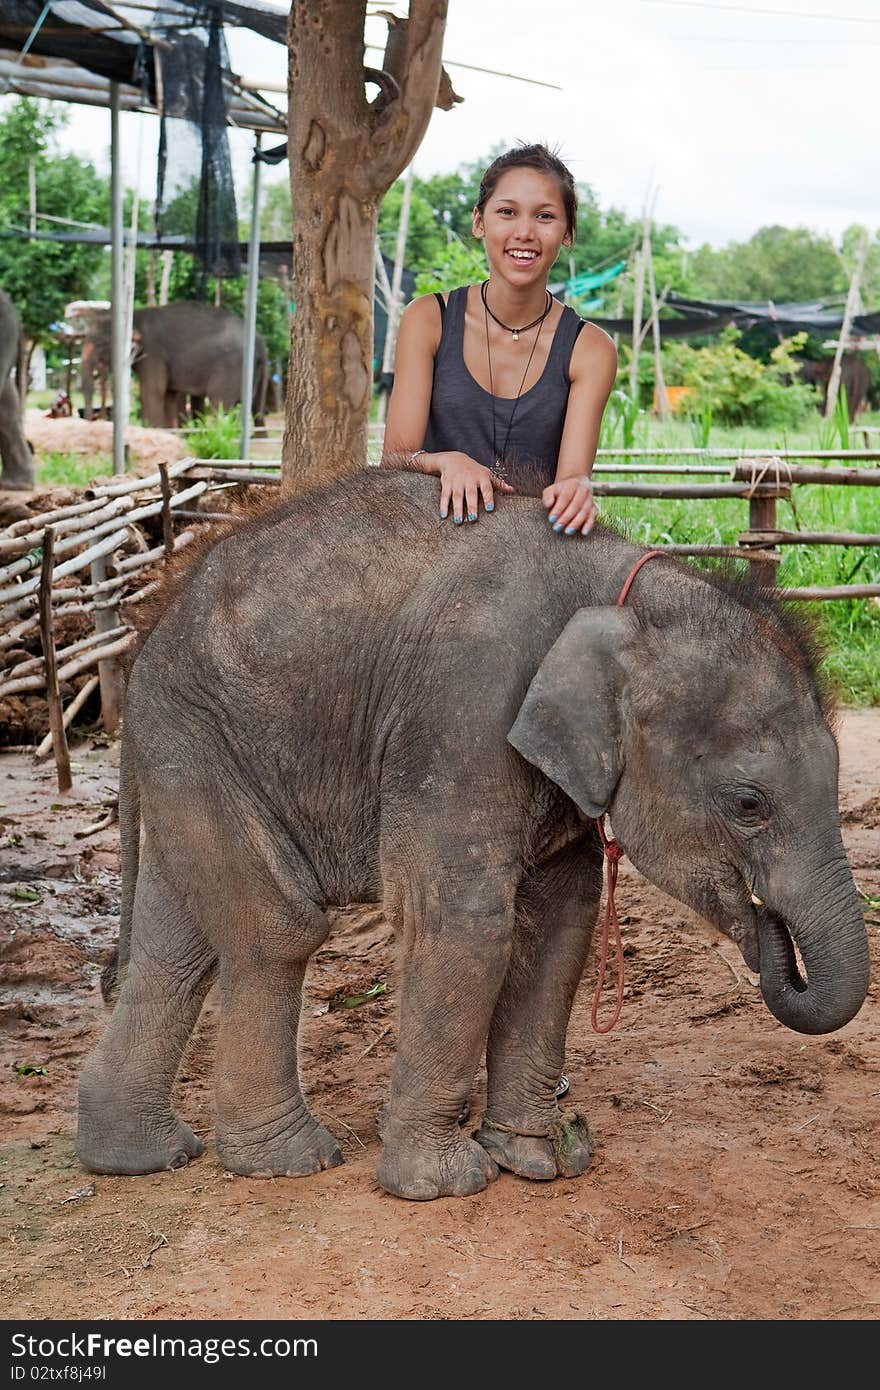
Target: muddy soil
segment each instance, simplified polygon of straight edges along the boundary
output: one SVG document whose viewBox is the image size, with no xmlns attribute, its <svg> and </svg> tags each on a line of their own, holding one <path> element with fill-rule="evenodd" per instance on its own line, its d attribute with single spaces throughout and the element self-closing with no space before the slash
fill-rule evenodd
<svg viewBox="0 0 880 1390">
<path fill-rule="evenodd" d="M 120 897 L 117 827 L 93 832 L 114 793 L 118 746 L 85 744 L 74 752 L 75 790 L 66 800 L 57 795 L 52 771 L 16 754 L 0 759 L 0 979 L 0 1304 L 7 1318 L 718 1319 L 874 1320 L 880 1307 L 880 1021 L 876 983 L 859 1017 L 834 1036 L 807 1039 L 776 1024 L 735 948 L 623 865 L 618 900 L 625 931 L 627 987 L 623 1018 L 609 1037 L 593 1035 L 588 1024 L 595 963 L 589 962 L 570 1028 L 567 1057 L 572 1104 L 588 1113 L 596 1144 L 592 1170 L 582 1179 L 533 1184 L 506 1174 L 478 1197 L 414 1205 L 392 1198 L 376 1187 L 376 1113 L 385 1098 L 394 1046 L 396 989 L 392 945 L 380 911 L 358 907 L 339 913 L 327 946 L 312 962 L 304 1010 L 303 1073 L 313 1109 L 338 1137 L 346 1165 L 309 1179 L 248 1180 L 224 1172 L 213 1149 L 212 1062 L 217 1003 L 210 998 L 181 1070 L 176 1108 L 209 1143 L 205 1155 L 183 1170 L 136 1178 L 93 1177 L 79 1167 L 73 1153 L 76 1078 L 80 1063 L 105 1023 L 97 982 L 101 961 L 114 936 Z M 880 710 L 846 712 L 841 727 L 843 830 L 858 887 L 872 899 L 880 895 Z M 865 902 L 876 978 L 880 911 Z M 383 983 L 388 988 L 356 1007 L 334 1007 Z M 478 1118 L 482 1100 L 479 1080 L 471 1112 Z"/>
</svg>

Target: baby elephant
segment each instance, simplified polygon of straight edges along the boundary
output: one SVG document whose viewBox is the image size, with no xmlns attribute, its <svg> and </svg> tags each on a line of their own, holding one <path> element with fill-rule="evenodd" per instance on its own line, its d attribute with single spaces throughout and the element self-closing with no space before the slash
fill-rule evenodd
<svg viewBox="0 0 880 1390">
<path fill-rule="evenodd" d="M 501 1167 L 534 1179 L 581 1174 L 590 1163 L 586 1127 L 580 1116 L 563 1119 L 555 1097 L 572 1003 L 583 969 L 600 898 L 602 856 L 594 819 L 609 810 L 617 840 L 642 874 L 729 934 L 760 978 L 765 1004 L 784 1025 L 807 1034 L 838 1029 L 856 1014 L 868 990 L 867 931 L 838 830 L 837 755 L 808 645 L 791 617 L 761 591 L 658 557 L 634 571 L 643 551 L 602 527 L 576 543 L 553 534 L 537 499 L 505 496 L 495 516 L 463 530 L 438 522 L 434 480 L 405 472 L 369 470 L 241 523 L 202 555 L 174 591 L 133 663 L 126 700 L 121 775 L 123 890 L 118 999 L 105 1034 L 84 1068 L 79 1095 L 78 1156 L 93 1171 L 134 1175 L 186 1163 L 203 1145 L 170 1108 L 171 1085 L 211 980 L 219 973 L 221 1012 L 217 1059 L 216 1140 L 220 1160 L 236 1174 L 308 1175 L 341 1162 L 338 1143 L 309 1111 L 299 1083 L 297 1034 L 305 967 L 328 934 L 327 907 L 380 900 L 399 940 L 399 1038 L 377 1176 L 386 1191 L 415 1200 L 479 1192 Z M 459 1124 L 484 1047 L 488 1073 L 487 1112 L 473 1137 Z"/>
</svg>

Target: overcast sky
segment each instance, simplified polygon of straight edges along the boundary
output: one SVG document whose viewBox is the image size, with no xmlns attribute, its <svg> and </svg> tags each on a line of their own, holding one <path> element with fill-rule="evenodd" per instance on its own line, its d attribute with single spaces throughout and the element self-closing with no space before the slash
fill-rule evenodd
<svg viewBox="0 0 880 1390">
<path fill-rule="evenodd" d="M 877 192 L 880 111 L 876 98 L 876 72 L 880 50 L 880 7 L 875 0 L 834 0 L 843 13 L 832 16 L 832 0 L 614 0 L 450 0 L 444 54 L 456 89 L 466 100 L 452 112 L 436 111 L 415 161 L 415 173 L 425 176 L 479 158 L 498 142 L 542 140 L 557 147 L 577 178 L 591 183 L 602 202 L 639 214 L 650 186 L 656 189 L 655 218 L 679 226 L 691 246 L 745 238 L 767 223 L 806 226 L 836 238 L 852 222 L 880 226 Z M 232 67 L 249 78 L 282 83 L 287 79 L 285 49 L 240 31 L 228 31 Z M 140 183 L 147 194 L 154 187 L 156 119 L 128 116 L 123 118 L 126 179 L 134 183 L 140 154 Z M 109 120 L 106 112 L 74 107 L 64 144 L 108 167 Z M 454 61 L 496 69 L 558 85 L 558 90 L 454 67 Z M 233 131 L 233 152 L 239 183 L 245 179 L 252 137 Z M 375 16 L 368 21 L 367 40 L 383 43 L 385 23 Z M 405 13 L 406 4 L 386 0 L 387 7 Z M 280 106 L 285 97 L 266 93 Z"/>
</svg>

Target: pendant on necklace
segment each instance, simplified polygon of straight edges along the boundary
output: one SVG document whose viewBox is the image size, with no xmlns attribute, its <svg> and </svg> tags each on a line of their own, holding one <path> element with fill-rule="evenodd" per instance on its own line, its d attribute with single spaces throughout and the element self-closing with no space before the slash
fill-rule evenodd
<svg viewBox="0 0 880 1390">
<path fill-rule="evenodd" d="M 518 341 L 519 337 L 519 332 L 515 330 L 513 332 L 513 341 Z"/>
</svg>

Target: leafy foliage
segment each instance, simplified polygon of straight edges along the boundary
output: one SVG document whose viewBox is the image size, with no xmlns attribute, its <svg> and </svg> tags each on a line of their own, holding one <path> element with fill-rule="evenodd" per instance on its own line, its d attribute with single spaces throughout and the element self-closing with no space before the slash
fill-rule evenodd
<svg viewBox="0 0 880 1390">
<path fill-rule="evenodd" d="M 804 342 L 804 333 L 785 340 L 773 350 L 769 366 L 751 357 L 737 346 L 741 333 L 730 325 L 711 346 L 694 348 L 682 341 L 670 342 L 663 350 L 666 384 L 692 387 L 691 410 L 699 417 L 711 409 L 711 419 L 735 425 L 749 423 L 761 426 L 795 426 L 815 404 L 815 393 L 812 387 L 793 382 L 796 366 L 792 354 Z"/>
<path fill-rule="evenodd" d="M 207 459 L 231 459 L 239 457 L 241 430 L 241 408 L 238 404 L 227 411 L 219 405 L 214 409 L 196 417 L 195 425 L 187 435 L 188 446 L 195 457 Z"/>
<path fill-rule="evenodd" d="M 11 233 L 28 225 L 28 165 L 34 161 L 37 209 L 42 213 L 106 225 L 109 219 L 109 189 L 107 180 L 99 176 L 93 166 L 73 155 L 61 156 L 55 152 L 55 136 L 64 120 L 55 107 L 20 98 L 0 116 L 0 231 Z M 17 307 L 25 333 L 34 340 L 46 340 L 50 323 L 63 317 L 64 307 L 72 298 L 87 297 L 94 277 L 106 256 L 102 247 L 31 241 L 16 235 L 0 236 L 0 282 Z"/>
</svg>

